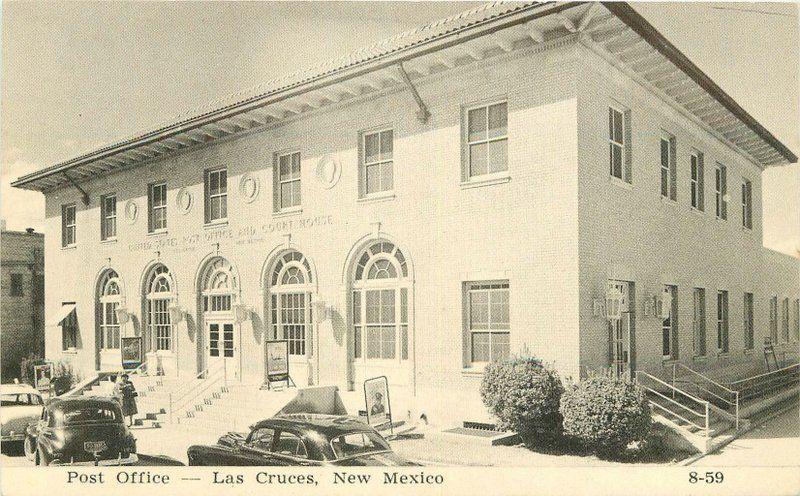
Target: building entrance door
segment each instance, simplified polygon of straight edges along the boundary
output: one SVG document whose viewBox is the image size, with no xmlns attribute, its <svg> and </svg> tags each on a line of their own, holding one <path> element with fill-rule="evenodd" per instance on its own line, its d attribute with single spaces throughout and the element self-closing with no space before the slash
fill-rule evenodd
<svg viewBox="0 0 800 496">
<path fill-rule="evenodd" d="M 211 320 L 206 323 L 206 340 L 207 366 L 211 375 L 220 372 L 229 380 L 236 380 L 239 376 L 238 360 L 239 350 L 239 346 L 234 327 L 233 321 L 215 320 Z"/>
<path fill-rule="evenodd" d="M 622 295 L 619 316 L 608 320 L 610 356 L 610 366 L 614 374 L 618 376 L 633 373 L 634 361 L 633 331 L 634 321 L 633 287 L 632 283 L 621 281 L 609 281 L 610 286 L 620 291 Z"/>
</svg>

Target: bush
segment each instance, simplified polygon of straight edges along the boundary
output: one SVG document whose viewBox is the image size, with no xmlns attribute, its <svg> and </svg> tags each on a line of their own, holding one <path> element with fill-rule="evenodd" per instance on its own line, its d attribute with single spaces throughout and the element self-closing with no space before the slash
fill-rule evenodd
<svg viewBox="0 0 800 496">
<path fill-rule="evenodd" d="M 561 399 L 560 412 L 563 418 L 563 430 L 565 435 L 572 436 L 595 451 L 608 454 L 622 454 L 630 443 L 645 441 L 651 429 L 651 415 L 650 408 L 643 389 L 636 383 L 617 378 L 605 376 L 597 376 L 570 387 L 565 391 Z"/>
<path fill-rule="evenodd" d="M 559 412 L 559 402 L 564 389 L 560 379 L 555 372 L 543 365 L 540 360 L 528 357 L 520 357 L 490 364 L 485 368 L 480 391 L 483 402 L 491 413 L 498 419 L 499 429 L 515 431 L 525 440 L 541 432 L 552 434 L 556 432 L 560 421 Z"/>
</svg>

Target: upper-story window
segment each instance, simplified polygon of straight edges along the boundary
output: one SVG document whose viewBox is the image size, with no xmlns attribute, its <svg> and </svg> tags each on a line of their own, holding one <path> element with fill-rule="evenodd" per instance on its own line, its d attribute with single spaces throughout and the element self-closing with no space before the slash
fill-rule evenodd
<svg viewBox="0 0 800 496">
<path fill-rule="evenodd" d="M 300 151 L 286 154 L 279 155 L 276 179 L 276 192 L 277 197 L 276 206 L 276 210 L 282 210 L 301 206 L 301 158 Z"/>
<path fill-rule="evenodd" d="M 720 290 L 717 294 L 717 348 L 719 353 L 729 353 L 729 331 L 728 308 L 728 291 Z"/>
<path fill-rule="evenodd" d="M 76 204 L 62 205 L 62 247 L 66 247 L 73 246 L 76 242 Z"/>
<path fill-rule="evenodd" d="M 152 233 L 166 230 L 167 226 L 167 186 L 165 182 L 150 184 L 148 188 L 148 231 Z"/>
<path fill-rule="evenodd" d="M 716 217 L 725 220 L 727 219 L 727 171 L 726 166 L 717 163 L 715 167 L 715 191 L 716 213 Z"/>
<path fill-rule="evenodd" d="M 117 224 L 117 204 L 116 195 L 110 194 L 101 197 L 101 240 L 107 240 L 116 238 Z"/>
<path fill-rule="evenodd" d="M 219 169 L 205 171 L 205 223 L 211 223 L 223 221 L 227 219 L 227 170 L 223 168 Z"/>
<path fill-rule="evenodd" d="M 24 296 L 24 292 L 23 288 L 24 284 L 24 275 L 20 273 L 14 273 L 10 275 L 10 282 L 11 280 L 10 289 L 10 296 L 17 297 Z"/>
<path fill-rule="evenodd" d="M 467 159 L 466 179 L 469 179 L 501 172 L 508 170 L 508 162 L 507 149 L 508 145 L 507 102 L 500 102 L 472 108 L 467 111 L 467 131 L 466 135 Z"/>
<path fill-rule="evenodd" d="M 742 226 L 748 229 L 752 229 L 752 182 L 746 179 L 743 179 L 741 190 L 742 212 Z"/>
<path fill-rule="evenodd" d="M 771 342 L 777 343 L 778 339 L 778 300 L 777 296 L 772 296 L 769 301 L 769 330 Z"/>
<path fill-rule="evenodd" d="M 363 134 L 363 158 L 362 179 L 363 183 L 362 196 L 393 190 L 393 131 L 390 129 Z"/>
<path fill-rule="evenodd" d="M 676 167 L 676 142 L 675 137 L 667 134 L 663 134 L 660 141 L 660 164 L 661 178 L 660 185 L 661 196 L 674 201 L 677 193 L 676 182 L 677 178 Z"/>
<path fill-rule="evenodd" d="M 613 107 L 609 107 L 609 169 L 610 175 L 629 183 L 632 183 L 631 164 L 630 133 L 630 112 L 619 110 Z"/>
<path fill-rule="evenodd" d="M 692 153 L 690 160 L 690 184 L 691 206 L 700 211 L 704 211 L 704 158 L 702 152 L 696 151 Z"/>
<path fill-rule="evenodd" d="M 782 338 L 783 342 L 788 342 L 790 338 L 789 319 L 789 298 L 787 297 L 783 299 L 782 306 Z"/>
</svg>

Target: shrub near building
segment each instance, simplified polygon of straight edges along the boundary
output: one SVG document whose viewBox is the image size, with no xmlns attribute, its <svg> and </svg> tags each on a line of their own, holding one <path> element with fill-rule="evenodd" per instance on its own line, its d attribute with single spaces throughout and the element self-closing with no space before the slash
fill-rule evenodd
<svg viewBox="0 0 800 496">
<path fill-rule="evenodd" d="M 531 357 L 519 357 L 486 365 L 480 391 L 483 402 L 491 413 L 498 419 L 498 428 L 516 432 L 525 440 L 529 440 L 537 434 L 547 433 L 551 435 L 557 432 L 560 420 L 559 413 L 559 402 L 564 388 L 558 375 L 539 360 Z"/>
<path fill-rule="evenodd" d="M 646 441 L 651 428 L 651 412 L 644 391 L 638 384 L 624 379 L 598 375 L 568 387 L 561 398 L 560 411 L 563 418 L 563 433 L 574 438 L 595 451 L 611 454 L 622 454 L 630 443 Z"/>
</svg>

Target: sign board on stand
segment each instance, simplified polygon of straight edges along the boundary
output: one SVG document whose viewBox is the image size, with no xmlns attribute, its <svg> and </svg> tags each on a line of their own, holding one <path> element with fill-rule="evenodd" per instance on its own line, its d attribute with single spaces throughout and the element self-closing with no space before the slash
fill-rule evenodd
<svg viewBox="0 0 800 496">
<path fill-rule="evenodd" d="M 142 337 L 121 337 L 121 357 L 123 370 L 129 370 L 138 368 L 143 362 L 143 346 Z"/>
<path fill-rule="evenodd" d="M 54 373 L 54 368 L 52 363 L 49 363 L 41 365 L 34 365 L 34 388 L 43 392 L 50 390 L 52 384 Z"/>
<path fill-rule="evenodd" d="M 266 383 L 267 389 L 272 389 L 274 382 L 285 382 L 287 388 L 291 385 L 295 385 L 290 376 L 289 370 L 288 349 L 288 340 L 268 340 L 266 344 Z"/>
<path fill-rule="evenodd" d="M 375 427 L 389 423 L 393 435 L 393 431 L 391 409 L 388 386 L 388 380 L 386 375 L 364 380 L 364 392 L 367 418 L 367 422 L 370 426 Z"/>
</svg>

